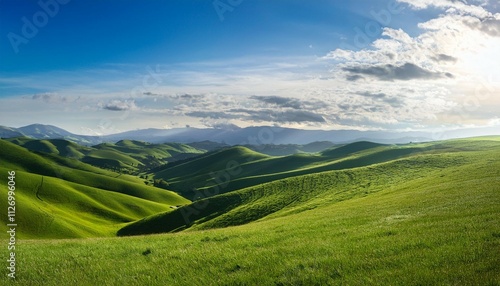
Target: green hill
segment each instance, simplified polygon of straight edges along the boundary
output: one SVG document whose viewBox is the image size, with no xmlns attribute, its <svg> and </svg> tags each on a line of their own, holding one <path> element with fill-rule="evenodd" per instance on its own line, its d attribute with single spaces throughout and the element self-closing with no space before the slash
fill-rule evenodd
<svg viewBox="0 0 500 286">
<path fill-rule="evenodd" d="M 197 156 L 206 151 L 197 149 L 188 145 L 175 143 L 161 144 L 152 144 L 145 142 L 129 140 L 123 140 L 116 143 L 104 143 L 90 147 L 82 146 L 72 142 L 62 139 L 54 139 L 40 140 L 22 137 L 6 139 L 9 141 L 33 151 L 77 159 L 83 162 L 105 169 L 134 174 L 171 162 Z"/>
<path fill-rule="evenodd" d="M 335 145 L 331 142 L 327 141 L 319 141 L 317 142 L 313 142 L 305 145 L 289 144 L 281 144 L 277 145 L 271 144 L 249 145 L 243 145 L 246 147 L 257 152 L 268 155 L 275 156 L 282 156 L 291 155 L 299 153 L 315 153 L 320 152 L 326 149 L 330 148 Z"/>
<path fill-rule="evenodd" d="M 381 146 L 384 144 L 380 144 L 366 141 L 359 141 L 361 142 L 356 142 L 349 144 L 337 147 L 333 147 L 328 149 L 321 152 L 322 155 L 325 156 L 332 158 L 339 158 L 351 154 L 365 150 Z"/>
<path fill-rule="evenodd" d="M 211 193 L 205 194 L 206 198 L 172 212 L 152 216 L 129 225 L 119 231 L 118 235 L 123 235 L 166 232 L 182 230 L 189 227 L 199 229 L 230 226 L 243 224 L 260 219 L 269 215 L 282 212 L 291 213 L 318 207 L 318 202 L 325 202 L 340 201 L 381 191 L 394 185 L 427 179 L 427 182 L 420 182 L 432 186 L 447 176 L 459 180 L 461 178 L 454 173 L 467 173 L 472 165 L 479 161 L 486 169 L 487 163 L 494 162 L 493 158 L 500 159 L 500 142 L 496 140 L 485 140 L 467 141 L 458 140 L 443 142 L 420 144 L 425 152 L 419 149 L 410 157 L 359 168 L 317 173 L 289 178 L 210 197 Z M 365 159 L 398 157 L 384 149 L 361 158 Z M 396 155 L 400 155 L 400 150 L 405 154 L 414 147 L 404 149 L 397 149 Z M 490 173 L 494 178 L 499 170 L 492 166 L 494 172 Z M 379 160 L 371 159 L 368 163 Z M 199 191 L 202 195 L 207 193 Z"/>
<path fill-rule="evenodd" d="M 171 189 L 192 200 L 198 199 L 198 191 L 215 192 L 210 189 L 216 189 L 215 193 L 224 193 L 264 183 L 291 177 L 333 170 L 340 170 L 350 168 L 360 167 L 415 155 L 431 153 L 438 151 L 435 143 L 428 143 L 401 145 L 385 145 L 369 142 L 358 142 L 332 148 L 316 154 L 309 154 L 305 153 L 286 156 L 274 157 L 261 154 L 242 147 L 234 147 L 224 150 L 233 154 L 214 153 L 197 160 L 191 160 L 183 164 L 164 169 L 153 174 L 155 179 L 162 179 L 168 182 Z M 450 144 L 446 144 L 441 147 L 451 152 L 457 148 Z"/>
<path fill-rule="evenodd" d="M 22 238 L 58 238 L 108 236 L 114 234 L 121 224 L 133 221 L 159 212 L 171 210 L 175 206 L 185 204 L 189 202 L 176 194 L 168 191 L 147 186 L 140 179 L 115 173 L 90 166 L 73 159 L 64 158 L 49 154 L 43 155 L 31 152 L 4 140 L 0 140 L 0 159 L 2 163 L 0 172 L 4 174 L 12 170 L 16 172 L 16 200 L 18 208 L 16 217 L 23 226 L 19 228 L 18 235 Z M 0 185 L 7 186 L 7 176 L 0 176 Z M 6 212 L 0 215 L 2 222 L 8 221 Z M 0 205 L 7 210 L 7 200 L 2 200 Z M 0 229 L 6 230 L 5 222 Z"/>
<path fill-rule="evenodd" d="M 166 217 L 190 222 L 188 230 L 176 233 L 145 236 L 63 241 L 23 241 L 16 255 L 22 258 L 22 270 L 16 279 L 20 285 L 229 285 L 499 285 L 500 279 L 500 137 L 491 137 L 407 145 L 420 151 L 401 158 L 373 165 L 293 177 L 211 197 L 171 213 L 152 216 L 123 228 L 121 234 L 145 233 L 149 230 L 164 231 L 184 226 Z"/>
<path fill-rule="evenodd" d="M 184 164 L 176 165 L 173 167 L 164 169 L 154 174 L 154 179 L 165 179 L 169 184 L 171 189 L 181 194 L 185 197 L 192 198 L 194 196 L 192 192 L 194 188 L 200 188 L 206 186 L 211 186 L 217 184 L 214 180 L 214 174 L 221 172 L 237 173 L 239 171 L 241 162 L 247 163 L 269 159 L 271 157 L 251 150 L 245 147 L 238 146 L 223 149 L 219 151 L 213 152 L 207 156 L 201 156 L 188 161 Z"/>
</svg>

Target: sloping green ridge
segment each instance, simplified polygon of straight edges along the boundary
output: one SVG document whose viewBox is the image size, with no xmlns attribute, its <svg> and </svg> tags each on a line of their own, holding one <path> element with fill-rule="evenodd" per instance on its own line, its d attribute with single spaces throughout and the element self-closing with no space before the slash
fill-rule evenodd
<svg viewBox="0 0 500 286">
<path fill-rule="evenodd" d="M 165 163 L 168 160 L 179 157 L 182 158 L 202 154 L 205 150 L 199 150 L 188 145 L 175 143 L 163 144 L 152 144 L 145 142 L 129 140 L 124 140 L 120 141 L 115 144 L 109 143 L 105 143 L 90 147 L 81 146 L 72 142 L 62 139 L 52 139 L 40 140 L 21 137 L 6 139 L 8 141 L 34 151 L 77 159 L 94 166 L 109 169 L 136 172 L 145 166 L 150 167 L 155 167 Z"/>
<path fill-rule="evenodd" d="M 166 179 L 176 192 L 181 194 L 185 197 L 192 199 L 194 197 L 192 193 L 192 189 L 215 184 L 210 181 L 213 176 L 221 170 L 227 170 L 231 172 L 233 168 L 238 169 L 241 162 L 245 163 L 259 161 L 268 159 L 272 157 L 251 150 L 245 147 L 237 146 L 217 151 L 210 155 L 197 158 L 176 166 L 159 172 L 154 175 L 155 179 Z"/>
<path fill-rule="evenodd" d="M 368 194 L 360 194 L 349 199 L 339 199 L 336 191 L 320 193 L 299 205 L 287 207 L 256 222 L 234 227 L 146 236 L 73 240 L 20 240 L 16 255 L 20 262 L 15 283 L 22 285 L 293 285 L 500 285 L 500 154 L 497 141 L 482 138 L 452 142 L 459 151 L 425 155 L 412 164 L 410 158 L 403 159 L 408 165 L 398 164 L 387 170 L 397 175 L 378 191 L 370 185 L 350 185 L 349 189 L 363 188 Z M 456 161 L 457 165 L 447 166 L 449 160 Z M 1 256 L 8 257 L 6 246 Z M 412 179 L 400 180 L 398 176 Z M 351 170 L 355 173 L 363 168 Z M 378 185 L 374 177 L 372 183 Z M 392 162 L 383 165 L 391 166 Z"/>
<path fill-rule="evenodd" d="M 130 222 L 155 213 L 169 210 L 170 205 L 177 202 L 161 201 L 157 202 L 86 186 L 65 181 L 55 178 L 31 174 L 20 171 L 16 173 L 16 222 L 18 226 L 16 235 L 20 238 L 72 238 L 83 237 L 112 236 L 123 223 Z M 0 184 L 7 185 L 6 176 L 1 176 Z M 7 214 L 1 213 L 1 222 L 7 222 Z M 3 209 L 7 209 L 7 202 L 3 199 L 0 205 Z M 1 174 L 6 174 L 9 169 L 0 168 Z M 6 223 L 2 223 L 0 230 L 7 230 Z"/>
<path fill-rule="evenodd" d="M 160 201 L 172 201 L 175 206 L 181 201 L 185 202 L 184 198 L 172 192 L 144 185 L 143 181 L 137 178 L 133 179 L 127 176 L 123 176 L 119 174 L 90 167 L 81 170 L 76 168 L 85 164 L 69 159 L 58 159 L 52 160 L 53 156 L 48 155 L 44 157 L 38 154 L 33 153 L 23 148 L 2 140 L 0 140 L 0 147 L 2 151 L 0 154 L 0 160 L 5 161 L 4 167 L 16 170 L 22 170 L 27 172 L 46 176 L 59 178 L 67 181 L 101 189 L 125 194 L 149 200 Z M 60 165 L 59 162 L 65 162 L 69 165 L 68 161 L 73 161 L 72 166 Z M 99 173 L 92 172 L 97 170 Z"/>
<path fill-rule="evenodd" d="M 16 187 L 17 217 L 20 225 L 18 233 L 21 238 L 54 238 L 108 236 L 114 234 L 121 224 L 139 219 L 159 212 L 171 210 L 171 207 L 188 203 L 189 201 L 172 192 L 147 186 L 139 180 L 126 176 L 122 178 L 113 178 L 120 175 L 89 166 L 75 160 L 48 155 L 42 156 L 0 139 L 0 160 L 2 164 L 0 172 L 5 175 L 0 177 L 0 185 L 7 186 L 7 171 L 16 171 Z M 1 207 L 7 210 L 7 200 L 1 200 Z M 1 215 L 2 223 L 7 221 L 7 215 L 5 211 Z M 3 189 L 3 196 L 7 197 L 7 190 Z M 5 230 L 5 222 L 1 228 Z M 98 171 L 103 173 L 95 173 L 91 171 Z M 81 170 L 74 167 L 82 167 Z"/>
<path fill-rule="evenodd" d="M 294 176 L 298 176 L 333 170 L 338 170 L 365 166 L 419 154 L 438 152 L 443 152 L 433 143 L 428 143 L 401 145 L 385 145 L 369 142 L 356 142 L 339 147 L 331 148 L 319 154 L 298 154 L 280 157 L 265 156 L 241 147 L 234 147 L 223 152 L 242 153 L 246 156 L 220 156 L 222 152 L 207 156 L 200 160 L 196 160 L 156 173 L 154 178 L 161 178 L 169 182 L 169 187 L 173 190 L 187 198 L 194 200 L 198 199 L 198 191 L 215 192 L 210 189 L 216 189 L 218 193 L 223 193 Z M 441 147 L 451 152 L 460 151 L 453 144 L 449 143 Z M 230 151 L 236 148 L 240 151 Z"/>
<path fill-rule="evenodd" d="M 119 231 L 117 235 L 132 235 L 178 231 L 188 228 L 197 229 L 215 228 L 239 225 L 258 220 L 270 215 L 277 216 L 313 209 L 321 205 L 333 203 L 354 198 L 389 189 L 395 185 L 428 178 L 428 183 L 439 182 L 438 174 L 446 176 L 454 172 L 463 172 L 472 164 L 478 163 L 483 166 L 490 162 L 494 162 L 497 166 L 500 158 L 500 142 L 493 140 L 476 141 L 472 143 L 457 140 L 443 143 L 435 143 L 436 149 L 430 154 L 419 155 L 371 166 L 347 170 L 333 171 L 289 178 L 207 198 L 181 208 L 169 213 L 159 214 L 143 219 L 128 225 Z M 455 149 L 461 146 L 462 151 Z"/>
<path fill-rule="evenodd" d="M 330 157 L 331 158 L 338 158 L 361 151 L 381 146 L 383 146 L 383 144 L 373 143 L 375 142 L 363 141 L 358 141 L 360 142 L 356 142 L 349 144 L 348 144 L 341 146 L 330 148 L 321 152 L 320 151 L 321 155 Z"/>
</svg>

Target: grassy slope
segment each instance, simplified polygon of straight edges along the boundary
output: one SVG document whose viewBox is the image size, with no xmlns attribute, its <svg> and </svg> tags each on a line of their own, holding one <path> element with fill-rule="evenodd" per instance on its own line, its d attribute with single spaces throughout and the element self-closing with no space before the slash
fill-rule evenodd
<svg viewBox="0 0 500 286">
<path fill-rule="evenodd" d="M 291 204 L 254 223 L 234 227 L 141 237 L 62 241 L 22 241 L 18 251 L 20 273 L 17 282 L 23 285 L 68 285 L 72 284 L 133 285 L 402 285 L 499 285 L 500 279 L 500 140 L 450 141 L 441 147 L 452 145 L 461 151 L 425 155 L 370 167 L 319 174 L 315 181 L 325 179 L 334 174 L 346 178 L 322 190 L 310 189 L 300 192 L 305 199 L 299 204 Z M 273 184 L 283 184 L 282 192 L 289 192 L 294 178 Z M 258 206 L 263 197 L 257 197 L 252 205 Z M 386 171 L 389 176 L 380 178 Z"/>
<path fill-rule="evenodd" d="M 19 237 L 31 237 L 36 238 L 51 237 L 56 238 L 112 235 L 123 223 L 132 221 L 158 212 L 171 210 L 170 206 L 184 204 L 188 201 L 171 192 L 147 186 L 139 179 L 114 173 L 89 166 L 75 160 L 61 158 L 48 155 L 42 156 L 0 139 L 0 159 L 3 163 L 0 169 L 0 182 L 4 187 L 7 182 L 7 172 L 11 170 L 16 171 L 18 213 L 19 223 L 24 225 L 18 232 Z M 6 200 L 1 200 L 0 207 L 7 209 Z M 7 221 L 6 213 L 1 213 L 2 223 Z M 5 223 L 0 228 L 5 231 Z"/>
<path fill-rule="evenodd" d="M 164 164 L 166 160 L 171 160 L 178 157 L 191 156 L 205 152 L 184 144 L 171 143 L 169 144 L 152 144 L 144 142 L 128 140 L 124 140 L 120 141 L 115 144 L 109 143 L 105 143 L 90 147 L 81 146 L 63 139 L 55 139 L 39 140 L 19 137 L 21 138 L 12 138 L 7 140 L 30 150 L 77 159 L 95 166 L 108 169 L 123 170 L 134 172 L 138 171 L 140 167 L 148 166 L 149 167 Z"/>
<path fill-rule="evenodd" d="M 297 206 L 299 210 L 318 207 L 312 200 L 335 194 L 335 200 L 347 199 L 357 196 L 365 196 L 373 192 L 378 192 L 390 185 L 429 176 L 445 168 L 449 169 L 458 166 L 465 166 L 476 159 L 468 152 L 491 152 L 491 150 L 500 150 L 500 142 L 487 140 L 468 143 L 468 149 L 463 149 L 461 141 L 453 141 L 432 144 L 434 150 L 424 155 L 416 154 L 411 157 L 390 162 L 361 168 L 327 172 L 289 178 L 211 197 L 199 201 L 191 206 L 187 206 L 165 214 L 159 214 L 143 219 L 120 230 L 119 235 L 166 232 L 175 231 L 189 227 L 194 223 L 194 228 L 209 228 L 243 224 L 256 220 L 284 209 L 288 211 L 297 211 L 292 207 Z M 383 149 L 369 157 L 386 157 L 387 150 Z M 425 149 L 430 150 L 427 143 Z"/>
<path fill-rule="evenodd" d="M 198 188 L 215 184 L 213 181 L 211 183 L 212 175 L 222 170 L 232 169 L 235 162 L 238 166 L 242 162 L 251 162 L 269 159 L 271 157 L 251 150 L 244 147 L 237 146 L 221 150 L 213 153 L 207 156 L 203 156 L 190 160 L 186 163 L 170 168 L 161 171 L 155 174 L 155 178 L 167 179 L 170 185 L 176 192 L 181 193 L 184 197 L 193 198 L 191 192 L 195 187 Z"/>
<path fill-rule="evenodd" d="M 138 166 L 158 166 L 173 158 L 186 154 L 201 154 L 204 152 L 202 151 L 184 144 L 171 143 L 167 144 L 152 144 L 145 142 L 129 140 L 122 140 L 115 144 L 107 143 L 95 146 L 98 150 L 88 153 L 86 158 L 83 159 L 88 162 L 94 162 L 98 165 L 113 166 L 113 160 L 118 168 L 128 168 L 136 171 Z"/>
<path fill-rule="evenodd" d="M 294 176 L 299 176 L 332 170 L 338 170 L 364 166 L 384 162 L 417 154 L 431 153 L 438 151 L 442 152 L 444 149 L 437 150 L 436 143 L 429 143 L 401 145 L 384 145 L 368 142 L 358 142 L 329 149 L 317 154 L 298 154 L 280 157 L 271 157 L 254 152 L 242 147 L 235 147 L 222 152 L 228 152 L 244 154 L 239 156 L 222 156 L 218 153 L 205 157 L 201 160 L 194 160 L 162 171 L 155 174 L 155 178 L 161 178 L 168 181 L 171 189 L 192 200 L 198 199 L 197 194 L 194 189 L 212 191 L 209 189 L 215 188 L 222 192 L 227 192 Z M 456 151 L 452 143 L 447 143 L 442 147 L 449 151 Z M 237 163 L 237 172 L 226 167 L 230 162 Z M 232 150 L 239 150 L 239 152 L 231 151 Z"/>
</svg>

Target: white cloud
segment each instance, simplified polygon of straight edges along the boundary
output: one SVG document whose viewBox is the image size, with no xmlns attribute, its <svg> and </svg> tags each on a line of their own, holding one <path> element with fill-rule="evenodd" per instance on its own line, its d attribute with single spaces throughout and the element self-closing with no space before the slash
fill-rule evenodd
<svg viewBox="0 0 500 286">
<path fill-rule="evenodd" d="M 113 111 L 122 111 L 133 110 L 137 109 L 137 107 L 134 100 L 132 99 L 130 100 L 112 100 L 109 102 L 105 104 L 100 104 L 101 108 L 106 110 Z"/>
<path fill-rule="evenodd" d="M 402 3 L 407 3 L 411 7 L 415 9 L 426 9 L 431 7 L 443 9 L 448 9 L 447 12 L 452 12 L 457 13 L 463 15 L 469 15 L 474 16 L 480 18 L 484 18 L 489 17 L 493 14 L 481 6 L 469 4 L 464 0 L 407 0 L 396 0 Z M 485 4 L 485 1 L 479 1 L 478 4 Z M 474 2 L 478 2 L 478 1 L 471 1 Z"/>
<path fill-rule="evenodd" d="M 500 20 L 500 14 L 493 14 L 481 6 L 468 4 L 458 1 L 432 0 L 399 0 L 415 9 L 426 9 L 430 7 L 442 9 L 443 13 L 436 18 L 417 24 L 423 33 L 413 37 L 401 29 L 383 28 L 382 38 L 375 40 L 369 48 L 357 51 L 338 49 L 326 54 L 325 59 L 335 62 L 331 72 L 356 83 L 356 88 L 361 90 L 353 93 L 376 94 L 375 89 L 391 96 L 404 95 L 400 100 L 400 108 L 393 109 L 383 104 L 380 100 L 367 105 L 362 105 L 357 102 L 340 103 L 354 115 L 350 118 L 362 118 L 382 123 L 381 114 L 386 114 L 385 120 L 396 125 L 405 122 L 430 127 L 442 124 L 459 126 L 469 124 L 470 122 L 488 124 L 494 114 L 488 110 L 500 110 L 500 101 L 496 95 L 500 93 L 500 81 L 496 71 L 500 65 L 498 50 L 500 46 Z M 401 91 L 402 86 L 412 89 L 411 93 Z M 366 113 L 367 106 L 372 112 Z M 404 85 L 397 80 L 405 80 Z"/>
</svg>

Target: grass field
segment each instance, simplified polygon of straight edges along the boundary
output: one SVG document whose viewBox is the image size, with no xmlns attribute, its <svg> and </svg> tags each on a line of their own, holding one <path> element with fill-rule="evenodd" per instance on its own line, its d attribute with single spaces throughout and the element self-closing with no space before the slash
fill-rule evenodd
<svg viewBox="0 0 500 286">
<path fill-rule="evenodd" d="M 193 204 L 167 213 L 157 214 L 131 224 L 125 230 L 137 232 L 178 230 L 187 220 L 176 221 L 191 207 L 196 211 L 188 214 L 189 222 L 181 232 L 140 236 L 61 240 L 20 240 L 17 247 L 18 275 L 14 284 L 27 285 L 500 285 L 500 137 L 486 137 L 409 145 L 405 148 L 424 150 L 376 164 L 291 177 L 209 197 Z M 179 224 L 165 229 L 165 222 Z M 7 258 L 7 249 L 0 252 Z"/>
<path fill-rule="evenodd" d="M 135 174 L 147 169 L 157 167 L 170 161 L 192 157 L 206 152 L 185 144 L 172 143 L 166 144 L 153 144 L 145 142 L 130 140 L 124 140 L 114 143 L 103 143 L 92 147 L 82 146 L 72 142 L 62 139 L 52 139 L 40 140 L 21 137 L 8 139 L 6 140 L 32 151 L 53 155 L 59 155 L 63 157 L 76 159 L 94 166 L 111 170 Z"/>
<path fill-rule="evenodd" d="M 16 200 L 18 208 L 16 215 L 19 224 L 23 225 L 16 234 L 21 238 L 57 238 L 80 237 L 113 236 L 124 223 L 133 221 L 159 212 L 172 210 L 172 206 L 182 205 L 190 202 L 175 193 L 148 186 L 139 178 L 115 173 L 84 164 L 74 159 L 66 159 L 49 155 L 42 156 L 0 139 L 0 160 L 4 162 L 0 168 L 0 186 L 7 186 L 8 172 L 14 170 L 16 174 Z M 7 211 L 0 213 L 1 221 L 7 223 Z M 3 198 L 0 202 L 0 207 L 7 210 L 7 200 Z M 7 231 L 6 223 L 0 226 L 1 231 Z M 6 189 L 3 193 L 7 197 Z"/>
<path fill-rule="evenodd" d="M 268 156 L 250 150 L 244 147 L 235 147 L 175 166 L 152 174 L 156 178 L 160 178 L 169 182 L 170 189 L 177 192 L 187 198 L 193 200 L 198 198 L 196 190 L 202 191 L 216 188 L 221 192 L 228 192 L 290 177 L 318 173 L 333 170 L 340 170 L 366 166 L 421 154 L 452 152 L 460 151 L 463 146 L 457 141 L 438 142 L 398 145 L 385 145 L 368 142 L 357 142 L 341 146 L 336 146 L 318 153 L 309 154 L 305 153 L 285 156 Z"/>
</svg>

